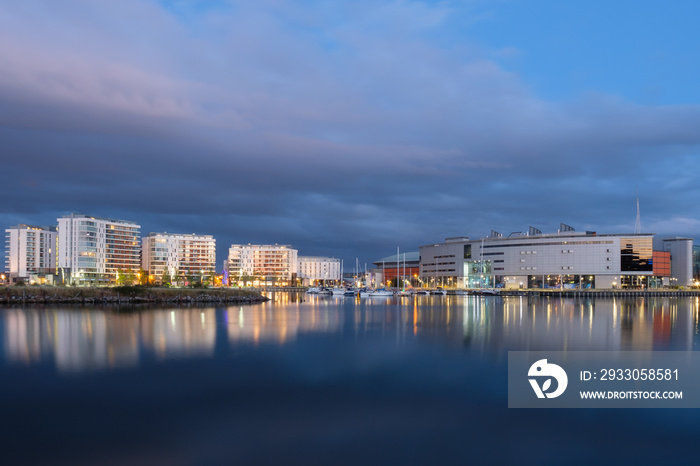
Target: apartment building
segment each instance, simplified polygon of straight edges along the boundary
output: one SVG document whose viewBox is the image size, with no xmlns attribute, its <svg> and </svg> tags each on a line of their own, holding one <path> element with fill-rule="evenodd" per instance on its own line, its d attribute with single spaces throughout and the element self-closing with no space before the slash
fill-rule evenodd
<svg viewBox="0 0 700 466">
<path fill-rule="evenodd" d="M 296 281 L 298 265 L 298 251 L 289 245 L 251 245 L 233 244 L 230 248 L 227 262 L 228 268 L 229 280 L 235 281 L 244 277 L 257 277 L 259 281 L 269 284 L 274 283 L 281 284 L 285 283 L 290 284 Z"/>
<path fill-rule="evenodd" d="M 36 226 L 21 224 L 6 229 L 6 253 L 5 268 L 9 276 L 9 281 L 14 282 L 20 279 L 27 281 L 33 276 L 45 276 L 56 272 L 56 252 L 57 230 L 56 226 Z"/>
<path fill-rule="evenodd" d="M 298 278 L 302 280 L 302 285 L 307 286 L 318 283 L 332 283 L 341 281 L 341 263 L 340 259 L 327 257 L 307 256 L 298 256 Z"/>
<path fill-rule="evenodd" d="M 142 268 L 147 271 L 156 283 L 162 283 L 165 275 L 169 276 L 171 280 L 175 280 L 178 276 L 185 277 L 189 276 L 200 277 L 209 276 L 215 272 L 216 250 L 216 241 L 212 235 L 157 233 L 150 233 L 142 239 Z"/>
<path fill-rule="evenodd" d="M 63 282 L 81 285 L 114 284 L 118 282 L 120 274 L 136 274 L 141 266 L 140 253 L 140 225 L 130 221 L 95 217 L 79 214 L 69 214 L 58 219 L 58 272 Z"/>
</svg>

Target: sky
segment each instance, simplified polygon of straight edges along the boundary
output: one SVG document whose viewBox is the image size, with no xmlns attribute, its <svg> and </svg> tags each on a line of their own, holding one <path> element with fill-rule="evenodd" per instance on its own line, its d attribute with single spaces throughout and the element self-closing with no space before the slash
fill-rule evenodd
<svg viewBox="0 0 700 466">
<path fill-rule="evenodd" d="M 158 232 L 211 234 L 216 237 L 218 269 L 231 243 L 292 244 L 303 255 L 332 256 L 360 264 L 456 236 L 483 237 L 493 229 L 506 235 L 532 227 L 555 233 L 562 221 L 580 231 L 634 233 L 638 189 L 643 232 L 697 238 L 700 228 L 698 169 L 700 150 L 700 34 L 697 30 L 700 2 L 690 1 L 424 0 L 119 0 L 27 0 L 5 3 L 0 11 L 0 226 L 57 224 L 56 218 L 72 212 L 139 222 L 143 233 Z"/>
</svg>

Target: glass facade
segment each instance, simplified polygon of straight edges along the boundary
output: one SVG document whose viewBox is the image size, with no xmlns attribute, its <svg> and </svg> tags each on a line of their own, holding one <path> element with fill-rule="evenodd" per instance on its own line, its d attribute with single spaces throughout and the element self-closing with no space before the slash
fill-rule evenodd
<svg viewBox="0 0 700 466">
<path fill-rule="evenodd" d="M 652 238 L 647 237 L 641 238 L 621 238 L 620 243 L 621 253 L 621 272 L 653 272 L 653 264 L 652 255 L 653 253 Z"/>
<path fill-rule="evenodd" d="M 492 274 L 492 264 L 490 260 L 485 260 L 481 261 L 475 260 L 477 261 L 470 261 L 465 263 L 464 268 L 465 286 L 472 288 L 495 287 L 494 279 L 495 278 Z"/>
</svg>

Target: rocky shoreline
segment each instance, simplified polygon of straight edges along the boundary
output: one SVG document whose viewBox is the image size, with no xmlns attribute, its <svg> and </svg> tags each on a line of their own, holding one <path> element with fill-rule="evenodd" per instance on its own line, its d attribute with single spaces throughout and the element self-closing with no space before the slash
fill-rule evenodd
<svg viewBox="0 0 700 466">
<path fill-rule="evenodd" d="M 0 304 L 140 304 L 251 304 L 265 302 L 268 298 L 253 290 L 227 289 L 180 289 L 141 287 L 134 286 L 107 288 L 82 288 L 35 286 L 12 286 L 10 287 L 0 287 Z"/>
</svg>

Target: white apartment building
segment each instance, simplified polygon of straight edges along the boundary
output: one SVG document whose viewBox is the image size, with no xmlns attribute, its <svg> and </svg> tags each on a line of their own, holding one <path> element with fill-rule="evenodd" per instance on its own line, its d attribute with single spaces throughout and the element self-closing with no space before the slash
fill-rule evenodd
<svg viewBox="0 0 700 466">
<path fill-rule="evenodd" d="M 341 264 L 340 259 L 326 257 L 298 256 L 298 276 L 302 281 L 302 285 L 307 286 L 317 283 L 338 282 L 341 280 Z"/>
<path fill-rule="evenodd" d="M 130 221 L 100 218 L 79 214 L 70 214 L 58 219 L 58 256 L 59 278 L 68 283 L 83 284 L 107 284 L 116 283 L 120 273 L 137 273 L 140 267 L 140 225 Z"/>
<path fill-rule="evenodd" d="M 202 277 L 211 275 L 215 272 L 216 250 L 216 240 L 211 235 L 158 233 L 150 233 L 142 239 L 142 268 L 155 278 L 156 283 L 162 283 L 163 276 L 166 274 L 170 276 L 172 281 L 178 276 L 195 276 Z"/>
<path fill-rule="evenodd" d="M 598 234 L 594 232 L 577 232 L 564 224 L 558 233 L 546 234 L 531 227 L 527 233 L 516 232 L 505 238 L 494 231 L 490 237 L 472 240 L 466 237 L 447 238 L 444 243 L 420 246 L 420 276 L 423 286 L 432 287 L 437 286 L 471 288 L 502 286 L 506 288 L 602 288 L 654 288 L 666 285 L 689 286 L 692 282 L 692 239 L 680 238 L 664 240 L 651 234 Z M 661 245 L 654 249 L 654 243 Z"/>
<path fill-rule="evenodd" d="M 55 226 L 44 226 L 44 227 L 21 224 L 6 229 L 6 254 L 5 269 L 8 273 L 11 281 L 19 279 L 29 279 L 31 275 L 43 275 L 56 273 L 56 250 L 57 230 Z"/>
<path fill-rule="evenodd" d="M 235 281 L 245 277 L 262 277 L 264 282 L 269 283 L 286 281 L 289 285 L 297 278 L 298 258 L 298 251 L 289 245 L 252 245 L 232 244 L 229 250 L 228 261 L 228 267 L 229 280 Z"/>
</svg>

